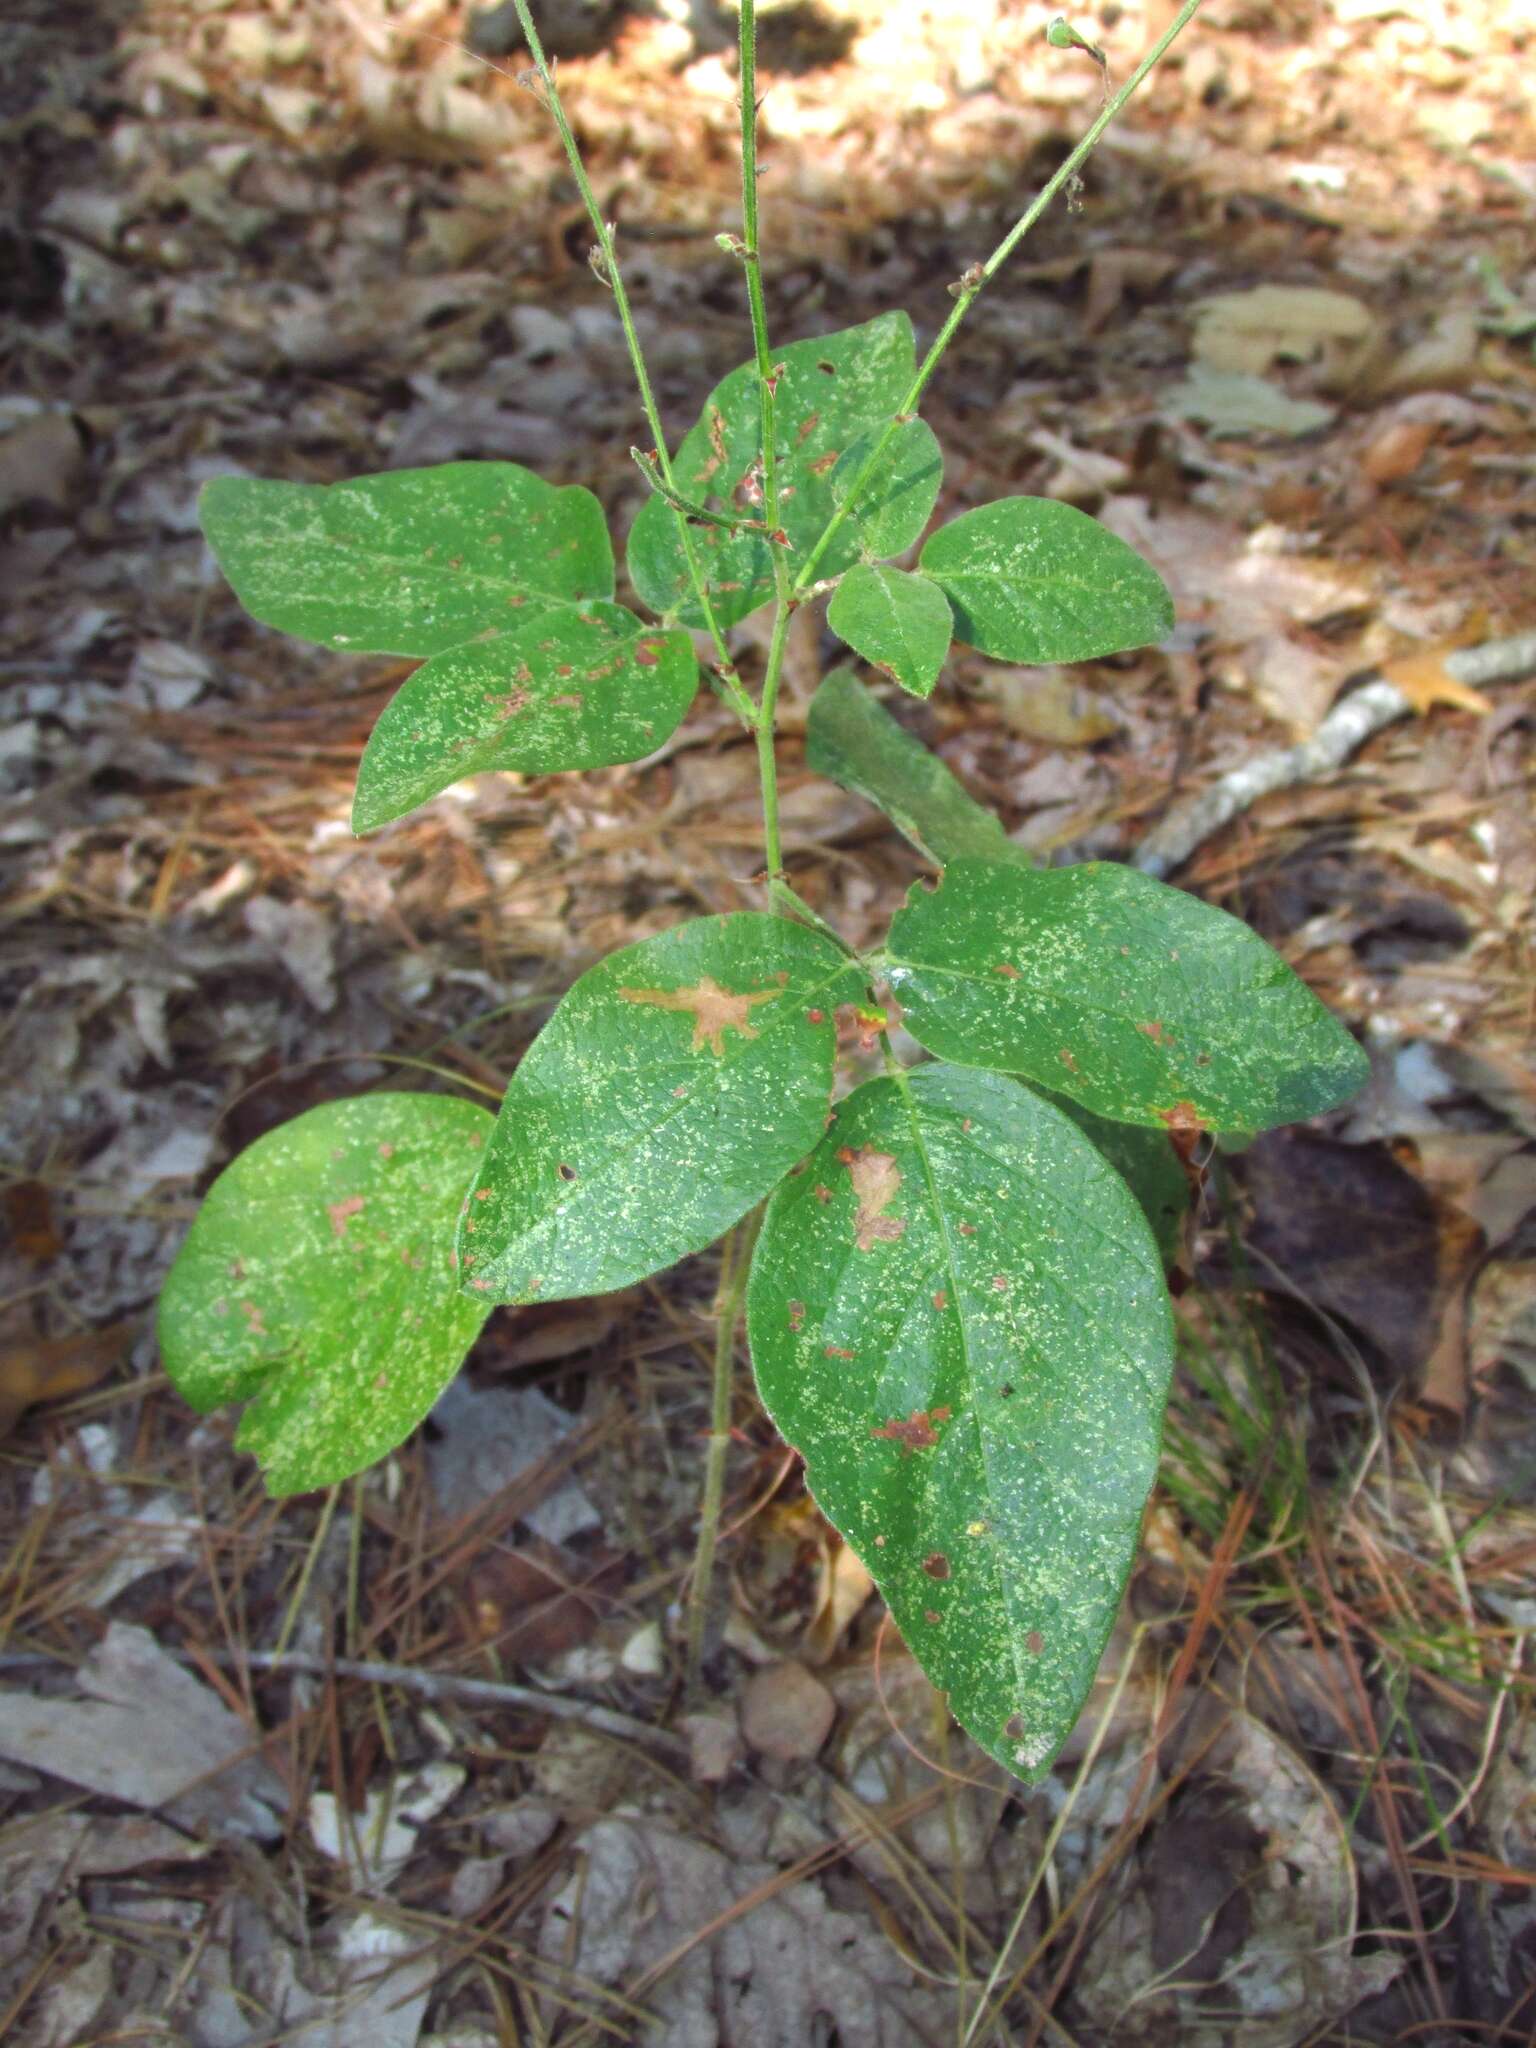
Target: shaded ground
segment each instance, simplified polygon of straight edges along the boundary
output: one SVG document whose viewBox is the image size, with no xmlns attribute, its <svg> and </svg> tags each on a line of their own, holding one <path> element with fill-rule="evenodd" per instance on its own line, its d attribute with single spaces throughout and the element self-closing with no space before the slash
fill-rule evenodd
<svg viewBox="0 0 1536 2048">
<path fill-rule="evenodd" d="M 675 1618 L 690 1564 L 708 1390 L 710 1259 L 616 1299 L 492 1319 L 467 1386 L 384 1471 L 326 1501 L 268 1504 L 220 1417 L 194 1424 L 161 1381 L 145 1313 L 210 1174 L 296 1109 L 386 1082 L 497 1094 L 555 995 L 616 943 L 753 900 L 755 782 L 748 748 L 708 698 L 660 759 L 581 778 L 479 781 L 364 843 L 345 824 L 357 750 L 401 673 L 281 642 L 241 617 L 195 532 L 197 486 L 228 470 L 318 479 L 463 455 L 501 455 L 598 489 L 622 533 L 637 506 L 636 413 L 617 327 L 546 119 L 532 98 L 455 47 L 463 16 L 430 3 L 102 6 L 69 23 L 29 0 L 1 23 L 0 634 L 6 997 L 4 1348 L 5 1699 L 0 1702 L 0 2021 L 19 2041 L 700 2042 L 1523 2040 L 1536 2028 L 1529 1691 L 1521 1660 L 1536 1601 L 1536 1079 L 1531 1068 L 1532 687 L 1457 693 L 1443 656 L 1533 627 L 1533 7 L 1213 4 L 1062 209 L 976 307 L 926 410 L 948 454 L 943 516 L 1009 489 L 1067 496 L 1151 552 L 1181 600 L 1171 647 L 1053 675 L 962 658 L 915 725 L 1028 844 L 1127 858 L 1175 800 L 1316 723 L 1379 665 L 1423 706 L 1327 779 L 1270 798 L 1200 848 L 1178 879 L 1252 919 L 1366 1039 L 1376 1079 L 1333 1125 L 1265 1140 L 1212 1189 L 1160 1495 L 1099 1697 L 1049 1785 L 1010 1788 L 948 1727 L 742 1387 L 710 1714 L 682 1720 Z M 922 335 L 1098 106 L 1095 67 L 1043 46 L 1044 10 L 859 5 L 777 25 L 763 113 L 770 317 L 785 340 L 908 303 Z M 674 21 L 634 18 L 562 77 L 625 258 L 670 427 L 744 354 L 739 270 L 713 240 L 736 223 L 731 62 Z M 786 824 L 797 887 L 855 938 L 873 934 L 919 865 L 865 807 L 799 770 L 797 722 L 830 649 L 807 611 L 789 677 Z M 1123 75 L 1167 16 L 1135 3 L 1084 21 Z M 1212 299 L 1281 286 L 1248 326 Z"/>
</svg>

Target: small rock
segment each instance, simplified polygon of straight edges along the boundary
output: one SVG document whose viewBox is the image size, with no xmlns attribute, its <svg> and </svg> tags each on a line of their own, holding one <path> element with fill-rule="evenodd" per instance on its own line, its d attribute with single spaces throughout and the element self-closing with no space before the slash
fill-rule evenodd
<svg viewBox="0 0 1536 2048">
<path fill-rule="evenodd" d="M 836 1712 L 835 1701 L 826 1687 L 801 1663 L 787 1660 L 756 1673 L 745 1688 L 741 1704 L 742 1731 L 748 1744 L 760 1754 L 786 1762 L 808 1760 L 817 1754 L 830 1732 Z"/>
<path fill-rule="evenodd" d="M 620 1653 L 620 1663 L 624 1670 L 636 1676 L 649 1677 L 660 1677 L 666 1669 L 666 1658 L 661 1631 L 658 1621 L 650 1620 L 628 1638 Z"/>
<path fill-rule="evenodd" d="M 71 416 L 65 411 L 43 411 L 23 421 L 0 439 L 0 517 L 28 503 L 67 511 L 84 479 L 86 466 L 81 437 Z"/>
<path fill-rule="evenodd" d="M 504 1855 L 480 1858 L 468 1858 L 458 1863 L 450 1880 L 449 1893 L 449 1910 L 452 1917 L 458 1922 L 471 1922 L 478 1916 L 500 1887 L 508 1858 Z"/>
<path fill-rule="evenodd" d="M 725 1780 L 744 1753 L 740 1732 L 735 1719 L 723 1714 L 701 1713 L 686 1717 L 683 1724 L 690 1746 L 691 1776 L 697 1784 L 718 1784 Z"/>
<path fill-rule="evenodd" d="M 535 362 L 571 352 L 573 345 L 573 329 L 569 320 L 536 303 L 522 303 L 508 309 L 507 321 L 519 354 Z"/>
<path fill-rule="evenodd" d="M 559 1824 L 559 1814 L 553 1806 L 537 1798 L 523 1798 L 503 1807 L 493 1809 L 483 1816 L 482 1829 L 488 1841 L 510 1858 L 525 1858 L 534 1854 L 548 1842 Z"/>
</svg>

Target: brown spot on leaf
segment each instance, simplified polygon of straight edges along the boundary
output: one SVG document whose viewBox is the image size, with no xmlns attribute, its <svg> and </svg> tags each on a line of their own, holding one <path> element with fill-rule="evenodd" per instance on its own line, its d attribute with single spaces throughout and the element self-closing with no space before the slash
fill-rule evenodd
<svg viewBox="0 0 1536 2048">
<path fill-rule="evenodd" d="M 1071 1072 L 1075 1074 L 1079 1071 L 1077 1061 L 1068 1048 L 1061 1048 L 1058 1056 L 1062 1064 Z"/>
<path fill-rule="evenodd" d="M 993 1275 L 992 1284 L 993 1291 L 1004 1293 L 1008 1292 L 1009 1282 L 1005 1274 L 1000 1273 Z"/>
<path fill-rule="evenodd" d="M 885 1213 L 900 1188 L 902 1177 L 893 1155 L 865 1146 L 855 1153 L 841 1148 L 839 1158 L 847 1151 L 846 1164 L 858 1205 L 855 1221 L 855 1244 L 860 1251 L 871 1251 L 876 1242 L 895 1242 L 905 1233 L 906 1221 Z"/>
<path fill-rule="evenodd" d="M 962 1222 L 958 1227 L 958 1233 L 963 1236 L 972 1236 L 976 1234 L 976 1227 Z"/>
<path fill-rule="evenodd" d="M 394 1156 L 396 1149 L 394 1145 L 387 1143 L 380 1143 L 377 1149 L 380 1158 L 386 1161 Z"/>
<path fill-rule="evenodd" d="M 241 1300 L 238 1305 L 247 1322 L 251 1335 L 264 1336 L 269 1334 L 264 1323 L 262 1310 L 253 1300 Z"/>
<path fill-rule="evenodd" d="M 825 1021 L 825 1012 L 819 1008 L 812 1008 L 807 1013 L 808 1021 L 814 1025 L 818 1025 Z"/>
<path fill-rule="evenodd" d="M 1018 1712 L 1009 1717 L 1004 1726 L 1004 1733 L 1007 1738 L 1016 1741 L 1022 1739 L 1025 1733 L 1026 1725 L 1023 1716 Z"/>
<path fill-rule="evenodd" d="M 578 1177 L 577 1170 L 566 1162 L 559 1162 L 557 1171 L 560 1178 L 567 1183 L 575 1181 Z"/>
<path fill-rule="evenodd" d="M 643 641 L 638 644 L 635 658 L 638 665 L 645 666 L 656 666 L 659 658 L 659 643 L 651 641 Z"/>
<path fill-rule="evenodd" d="M 1031 1630 L 1025 1637 L 1025 1648 L 1032 1655 L 1041 1655 L 1045 1648 L 1045 1640 L 1042 1634 L 1037 1630 Z"/>
<path fill-rule="evenodd" d="M 932 1297 L 932 1304 L 935 1309 L 941 1312 L 947 1308 L 947 1293 L 943 1290 L 937 1290 Z"/>
<path fill-rule="evenodd" d="M 359 1194 L 328 1205 L 327 1212 L 335 1238 L 344 1239 L 350 1219 L 361 1212 L 366 1207 L 366 1198 Z"/>
<path fill-rule="evenodd" d="M 813 1190 L 813 1194 L 819 1203 L 826 1204 L 832 1199 L 832 1190 L 823 1183 L 817 1183 Z"/>
<path fill-rule="evenodd" d="M 832 450 L 810 462 L 807 466 L 809 473 L 820 476 L 824 474 L 836 465 L 839 458 L 839 451 Z"/>
<path fill-rule="evenodd" d="M 804 1303 L 793 1299 L 788 1305 L 788 1325 L 791 1332 L 797 1332 L 802 1329 L 806 1312 Z"/>
<path fill-rule="evenodd" d="M 491 1199 L 491 1195 L 492 1191 L 487 1187 L 477 1188 L 475 1195 L 475 1199 L 479 1201 L 485 1201 Z"/>
<path fill-rule="evenodd" d="M 824 1356 L 846 1360 L 853 1360 L 857 1354 L 851 1350 L 827 1344 L 824 1348 Z"/>
<path fill-rule="evenodd" d="M 947 1405 L 928 1411 L 914 1410 L 908 1418 L 892 1417 L 882 1426 L 872 1429 L 870 1433 L 872 1439 L 893 1441 L 901 1444 L 904 1456 L 921 1449 L 933 1448 L 940 1441 L 934 1425 L 950 1420 L 952 1411 Z"/>
<path fill-rule="evenodd" d="M 1180 1101 L 1167 1110 L 1157 1112 L 1167 1128 L 1174 1151 L 1194 1186 L 1199 1187 L 1195 1177 L 1199 1171 L 1195 1157 L 1198 1140 L 1206 1128 L 1193 1104 L 1186 1101 Z"/>
<path fill-rule="evenodd" d="M 993 969 L 994 973 L 1008 979 L 1017 979 L 1021 978 L 1020 970 L 1009 964 L 1004 963 L 996 965 Z"/>
<path fill-rule="evenodd" d="M 724 1033 L 728 1028 L 751 1040 L 760 1035 L 749 1020 L 752 1006 L 772 999 L 779 993 L 777 989 L 736 996 L 719 985 L 710 976 L 704 976 L 692 987 L 674 990 L 620 988 L 620 999 L 665 1010 L 692 1014 L 695 1021 L 690 1050 L 695 1052 L 706 1045 L 717 1058 L 724 1056 Z"/>
<path fill-rule="evenodd" d="M 937 1611 L 930 1609 L 924 1610 L 924 1621 L 931 1625 L 938 1625 L 941 1621 L 942 1617 Z"/>
<path fill-rule="evenodd" d="M 1138 1022 L 1135 1028 L 1140 1033 L 1147 1036 L 1153 1043 L 1161 1045 L 1166 1040 L 1172 1044 L 1172 1038 L 1161 1020 L 1154 1019 L 1146 1022 Z"/>
<path fill-rule="evenodd" d="M 927 1575 L 941 1581 L 949 1579 L 951 1575 L 950 1560 L 942 1552 L 933 1552 L 924 1558 L 922 1568 Z"/>
<path fill-rule="evenodd" d="M 553 708 L 580 708 L 583 702 L 583 697 L 581 693 L 565 693 L 551 698 L 550 703 Z"/>
<path fill-rule="evenodd" d="M 814 431 L 820 421 L 820 412 L 812 412 L 801 421 L 797 430 L 797 444 L 803 444 Z"/>
</svg>

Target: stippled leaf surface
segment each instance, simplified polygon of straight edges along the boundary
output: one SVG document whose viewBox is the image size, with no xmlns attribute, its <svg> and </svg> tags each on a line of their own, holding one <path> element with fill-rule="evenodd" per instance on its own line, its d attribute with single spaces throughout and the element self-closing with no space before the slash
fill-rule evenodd
<svg viewBox="0 0 1536 2048">
<path fill-rule="evenodd" d="M 791 569 L 819 535 L 835 508 L 831 473 L 840 456 L 864 433 L 895 416 L 916 371 L 913 332 L 905 313 L 889 313 L 857 327 L 791 344 L 774 352 L 783 369 L 777 388 L 775 419 L 782 518 Z M 711 510 L 760 519 L 757 472 L 761 429 L 759 387 L 755 362 L 734 369 L 713 391 L 672 462 L 677 486 L 686 498 Z M 642 507 L 629 534 L 627 558 L 631 580 L 643 600 L 658 613 L 675 614 L 688 626 L 703 624 L 689 578 L 675 511 L 655 496 Z M 721 624 L 734 624 L 774 596 L 771 544 L 764 533 L 698 525 L 692 530 Z M 862 548 L 858 524 L 851 518 L 842 527 L 821 563 L 821 574 L 833 576 L 859 558 Z"/>
<path fill-rule="evenodd" d="M 523 1303 L 599 1293 L 629 1284 L 714 1241 L 769 1191 L 820 1138 L 833 1079 L 836 1007 L 865 999 L 864 982 L 830 941 L 783 918 L 741 913 L 698 920 L 620 950 L 581 977 L 567 993 L 514 1074 L 478 1179 L 464 1207 L 458 1243 L 464 1284 L 484 1299 Z"/>
<path fill-rule="evenodd" d="M 1025 1075 L 1111 1119 L 1188 1131 L 1201 1126 L 1224 1132 L 1252 1133 L 1317 1114 L 1350 1098 L 1367 1077 L 1366 1057 L 1335 1018 L 1275 952 L 1237 919 L 1132 869 L 1104 863 L 1033 872 L 983 861 L 959 861 L 947 868 L 937 892 L 913 891 L 891 925 L 888 973 L 908 1030 L 943 1059 Z"/>
<path fill-rule="evenodd" d="M 1025 1777 L 1043 1771 L 1075 1722 L 1117 1610 L 1155 1470 L 1172 1359 L 1172 1325 L 1161 1265 L 1145 1218 L 1123 1183 L 1062 1113 L 1006 1077 L 936 1065 L 865 1084 L 837 1106 L 834 1122 L 804 1173 L 785 1182 L 770 1203 L 754 1258 L 747 1301 L 751 1349 L 761 1396 L 778 1429 L 804 1456 L 811 1491 L 876 1579 L 907 1641 L 970 1734 L 1007 1768 Z"/>
<path fill-rule="evenodd" d="M 542 609 L 525 627 L 448 650 L 424 664 L 398 691 L 377 722 L 360 763 L 353 808 L 353 829 L 366 832 L 407 813 L 458 780 L 488 769 L 540 774 L 633 761 L 654 750 L 673 732 L 689 708 L 697 687 L 697 660 L 691 639 L 682 629 L 664 630 L 611 603 L 593 602 Z"/>
<path fill-rule="evenodd" d="M 929 425 L 915 416 L 900 423 L 879 457 L 878 465 L 858 493 L 848 512 L 865 552 L 873 558 L 897 555 L 917 541 L 934 509 L 942 479 L 943 465 L 942 449 Z M 847 502 L 866 460 L 881 437 L 881 429 L 872 429 L 859 436 L 842 452 L 831 473 L 832 494 L 838 505 Z"/>
<path fill-rule="evenodd" d="M 923 547 L 918 566 L 944 588 L 954 607 L 956 638 L 996 658 L 1032 664 L 1084 660 L 1162 639 L 1174 625 L 1173 603 L 1158 573 L 1118 537 L 1083 512 L 1056 500 L 1017 496 L 980 506 L 939 528 Z"/>
<path fill-rule="evenodd" d="M 239 478 L 215 478 L 202 491 L 198 509 L 206 539 L 245 608 L 257 619 L 300 638 L 343 650 L 429 657 L 488 631 L 502 631 L 535 607 L 613 597 L 614 563 L 601 505 L 583 486 L 555 487 L 518 464 L 486 461 L 389 472 L 324 486 Z"/>
<path fill-rule="evenodd" d="M 1170 1131 L 1105 1118 L 1053 1090 L 1030 1084 L 1034 1091 L 1068 1116 L 1122 1178 L 1146 1215 L 1165 1267 L 1173 1267 L 1183 1247 L 1183 1233 L 1192 1198 L 1190 1175 L 1180 1162 Z"/>
<path fill-rule="evenodd" d="M 319 1106 L 254 1142 L 218 1177 L 202 1205 L 162 1292 L 157 1330 L 166 1370 L 185 1399 L 200 1412 L 245 1401 L 236 1445 L 258 1458 L 274 1496 L 326 1486 L 364 1469 L 394 1449 L 422 1421 L 462 1362 L 485 1318 L 486 1304 L 461 1294 L 451 1261 L 454 1223 L 464 1191 L 493 1129 L 489 1113 L 460 1099 L 414 1094 L 383 1093 Z"/>
<path fill-rule="evenodd" d="M 807 718 L 807 762 L 810 767 L 874 804 L 920 852 L 940 866 L 965 855 L 1033 867 L 1030 855 L 1009 840 L 999 819 L 969 795 L 946 765 L 892 716 L 849 668 L 829 672 L 812 699 Z"/>
<path fill-rule="evenodd" d="M 828 624 L 847 644 L 914 696 L 927 697 L 933 689 L 952 641 L 953 621 L 948 601 L 939 587 L 924 575 L 905 572 L 888 565 L 857 564 L 846 572 L 834 593 L 828 609 Z"/>
</svg>

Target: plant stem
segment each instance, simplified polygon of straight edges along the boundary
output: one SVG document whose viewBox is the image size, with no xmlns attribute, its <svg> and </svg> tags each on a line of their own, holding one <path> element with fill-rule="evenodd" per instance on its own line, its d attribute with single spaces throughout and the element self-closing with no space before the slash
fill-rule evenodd
<svg viewBox="0 0 1536 2048">
<path fill-rule="evenodd" d="M 784 916 L 788 907 L 773 886 L 784 879 L 779 828 L 776 750 L 776 706 L 787 632 L 792 610 L 788 564 L 776 537 L 780 529 L 776 439 L 776 383 L 768 336 L 760 248 L 756 146 L 757 132 L 755 0 L 740 0 L 739 35 L 739 75 L 743 258 L 759 385 L 763 507 L 775 586 L 775 612 L 761 695 L 757 707 L 756 745 L 764 828 L 764 849 L 771 912 Z"/>
<path fill-rule="evenodd" d="M 767 326 L 760 251 L 756 147 L 757 133 L 755 0 L 740 0 L 739 37 L 739 91 L 741 122 L 741 176 L 743 228 L 743 258 L 759 383 L 764 516 L 771 536 L 780 525 L 775 426 L 776 390 Z M 788 595 L 788 575 L 782 554 L 770 538 L 776 587 L 781 603 Z"/>
<path fill-rule="evenodd" d="M 763 818 L 765 864 L 770 885 L 783 876 L 779 825 L 775 728 L 777 700 L 791 610 L 786 594 L 777 599 L 766 664 L 762 693 L 757 706 L 758 718 L 756 737 Z"/>
<path fill-rule="evenodd" d="M 646 420 L 655 446 L 655 465 L 668 490 L 679 497 L 661 421 L 617 257 L 612 226 L 604 219 L 526 0 L 514 0 L 518 21 L 595 236 L 602 259 L 602 276 L 612 290 Z M 707 582 L 686 517 L 678 513 L 679 533 L 696 599 L 719 660 L 714 673 L 728 699 L 750 730 L 756 726 L 757 710 L 740 681 L 708 593 Z"/>
<path fill-rule="evenodd" d="M 826 549 L 877 468 L 890 441 L 906 416 L 915 412 L 926 387 L 966 313 L 985 284 L 991 280 L 1063 187 L 1072 181 L 1112 121 L 1197 12 L 1202 0 L 1185 0 L 1177 15 L 1118 92 L 1109 98 L 1076 147 L 1040 191 L 979 270 L 968 272 L 955 289 L 955 303 L 935 338 L 897 412 L 879 436 L 844 497 L 802 565 L 793 585 L 795 595 L 803 595 L 815 578 L 817 567 Z"/>
<path fill-rule="evenodd" d="M 708 1436 L 699 1533 L 687 1605 L 685 1688 L 688 1697 L 696 1696 L 700 1684 L 731 1425 L 736 1332 L 762 1213 L 761 1206 L 729 1231 L 723 1242 L 721 1272 L 715 1303 L 716 1324 L 710 1432 Z"/>
</svg>

